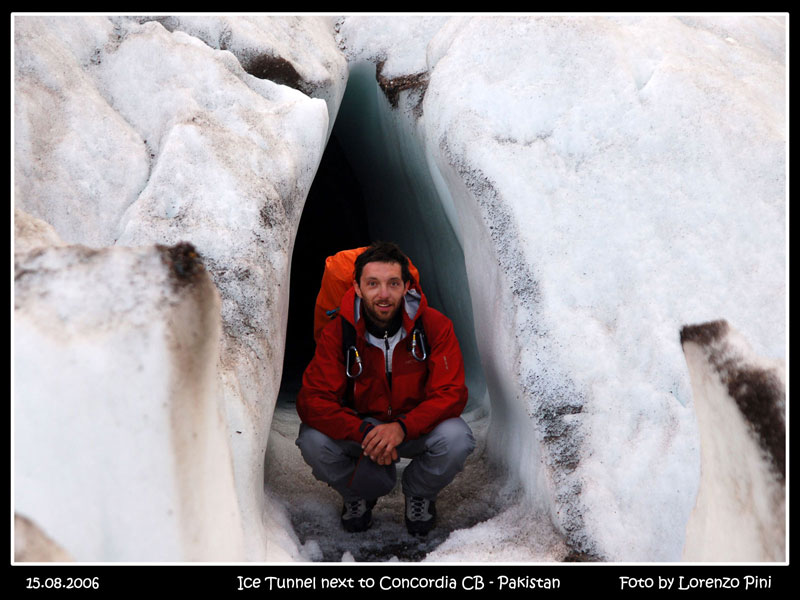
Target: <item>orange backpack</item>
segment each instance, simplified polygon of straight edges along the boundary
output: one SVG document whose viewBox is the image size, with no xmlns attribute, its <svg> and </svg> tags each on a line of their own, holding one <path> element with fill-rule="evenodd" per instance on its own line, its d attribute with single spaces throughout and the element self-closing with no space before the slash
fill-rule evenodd
<svg viewBox="0 0 800 600">
<path fill-rule="evenodd" d="M 332 256 L 327 257 L 320 289 L 316 301 L 314 317 L 314 338 L 316 343 L 323 328 L 335 317 L 339 310 L 342 297 L 353 284 L 355 270 L 354 265 L 356 258 L 368 248 L 366 247 L 340 251 Z M 419 272 L 409 259 L 409 270 L 414 280 L 419 284 Z"/>
</svg>

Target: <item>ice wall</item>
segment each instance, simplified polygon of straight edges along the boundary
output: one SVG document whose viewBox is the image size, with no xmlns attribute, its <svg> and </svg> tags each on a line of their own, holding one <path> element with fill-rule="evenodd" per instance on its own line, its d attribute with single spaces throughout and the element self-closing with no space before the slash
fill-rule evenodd
<svg viewBox="0 0 800 600">
<path fill-rule="evenodd" d="M 157 21 L 169 31 L 182 31 L 198 39 L 212 48 L 232 52 L 245 71 L 253 76 L 298 90 L 310 97 L 323 99 L 327 105 L 329 117 L 329 134 L 333 127 L 347 81 L 343 66 L 343 57 L 334 44 L 330 43 L 332 21 L 328 18 L 309 18 L 292 15 L 263 17 L 210 15 L 172 15 L 168 16 L 137 17 L 138 22 Z"/>
<path fill-rule="evenodd" d="M 573 550 L 586 558 L 637 561 L 680 560 L 685 525 L 698 487 L 699 460 L 690 386 L 677 333 L 684 324 L 725 317 L 764 355 L 783 358 L 785 345 L 785 24 L 782 17 L 546 16 L 422 18 L 347 17 L 339 25 L 339 40 L 350 60 L 375 62 L 379 81 L 396 111 L 415 115 L 431 174 L 465 257 L 477 339 L 492 405 L 494 452 L 515 471 L 529 492 L 531 505 L 559 525 Z"/>
<path fill-rule="evenodd" d="M 75 559 L 119 561 L 224 560 L 243 555 L 243 525 L 234 487 L 231 451 L 218 382 L 220 329 L 219 295 L 193 249 L 187 244 L 174 247 L 112 248 L 94 250 L 80 245 L 40 247 L 15 257 L 15 401 L 14 405 L 15 513 L 31 520 Z"/>
<path fill-rule="evenodd" d="M 151 157 L 142 138 L 107 100 L 92 77 L 90 68 L 101 65 L 106 45 L 114 42 L 114 27 L 107 18 L 43 18 L 21 17 L 14 20 L 14 184 L 15 206 L 49 223 L 66 243 L 80 243 L 95 247 L 110 246 L 116 239 L 119 219 L 147 182 Z"/>
<path fill-rule="evenodd" d="M 282 512 L 263 497 L 263 459 L 281 373 L 292 243 L 302 207 L 324 147 L 346 77 L 346 66 L 324 19 L 287 17 L 175 18 L 162 23 L 142 17 L 19 17 L 14 18 L 15 110 L 15 206 L 39 240 L 31 244 L 18 239 L 15 325 L 16 509 L 76 560 L 291 560 L 298 557 L 296 541 Z M 171 299 L 160 247 L 178 248 L 190 241 L 204 272 L 202 310 Z M 48 507 L 47 485 L 71 478 L 63 508 Z M 69 430 L 58 430 L 58 420 L 34 432 L 35 416 L 45 411 L 69 421 Z M 82 457 L 86 462 L 36 463 L 41 455 Z M 66 519 L 64 511 L 79 504 L 87 522 Z M 50 292 L 50 301 L 35 305 L 41 316 L 28 317 L 33 302 Z M 183 415 L 190 398 L 204 409 L 197 415 Z M 78 319 L 82 328 L 65 337 L 59 330 Z M 194 318 L 209 342 L 201 343 L 190 327 Z M 205 465 L 209 476 L 195 477 Z"/>
</svg>

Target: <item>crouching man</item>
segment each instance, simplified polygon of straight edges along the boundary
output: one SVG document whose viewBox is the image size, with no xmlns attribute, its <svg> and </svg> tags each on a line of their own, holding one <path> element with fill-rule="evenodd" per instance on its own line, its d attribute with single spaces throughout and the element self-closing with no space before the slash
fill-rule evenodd
<svg viewBox="0 0 800 600">
<path fill-rule="evenodd" d="M 340 316 L 327 325 L 318 340 L 315 355 L 304 374 L 302 388 L 297 399 L 297 409 L 302 422 L 297 444 L 316 478 L 334 488 L 343 498 L 341 521 L 344 528 L 352 532 L 368 530 L 372 521 L 372 510 L 378 498 L 391 492 L 396 482 L 396 464 L 401 457 L 413 459 L 403 472 L 402 489 L 405 496 L 405 520 L 409 533 L 425 535 L 435 526 L 437 494 L 461 471 L 475 444 L 471 429 L 460 416 L 468 398 L 461 352 L 450 319 L 427 305 L 426 298 L 410 274 L 408 259 L 394 243 L 375 243 L 356 258 L 353 287 L 342 298 Z"/>
</svg>

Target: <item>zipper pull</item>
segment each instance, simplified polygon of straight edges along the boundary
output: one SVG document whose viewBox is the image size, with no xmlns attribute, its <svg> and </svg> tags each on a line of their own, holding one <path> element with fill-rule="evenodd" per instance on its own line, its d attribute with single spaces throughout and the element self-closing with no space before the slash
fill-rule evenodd
<svg viewBox="0 0 800 600">
<path fill-rule="evenodd" d="M 384 334 L 385 354 L 385 367 L 387 375 L 389 374 L 390 370 L 390 362 L 391 358 L 389 355 L 389 349 L 388 330 L 385 330 Z"/>
<path fill-rule="evenodd" d="M 385 365 L 387 380 L 390 376 L 390 362 L 389 349 L 388 330 L 385 330 L 384 334 L 385 352 Z M 389 401 L 387 415 L 391 416 L 392 412 L 391 401 L 391 395 Z"/>
</svg>

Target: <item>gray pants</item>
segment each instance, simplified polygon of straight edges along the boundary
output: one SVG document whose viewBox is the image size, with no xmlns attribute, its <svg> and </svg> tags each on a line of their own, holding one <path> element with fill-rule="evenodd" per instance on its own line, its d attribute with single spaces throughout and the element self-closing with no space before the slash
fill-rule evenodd
<svg viewBox="0 0 800 600">
<path fill-rule="evenodd" d="M 360 443 L 347 440 L 336 440 L 302 423 L 297 443 L 304 459 L 312 468 L 313 475 L 319 480 L 329 485 L 342 495 L 345 501 L 360 499 L 372 500 L 391 492 L 396 482 L 396 464 L 379 465 L 363 454 Z M 403 493 L 408 496 L 418 496 L 434 501 L 439 492 L 462 470 L 467 457 L 473 451 L 475 444 L 472 432 L 464 420 L 458 417 L 445 420 L 428 434 L 416 439 L 402 442 L 396 449 L 400 457 L 413 459 L 403 472 L 402 483 Z M 369 422 L 379 425 L 380 421 L 368 417 Z"/>
</svg>

